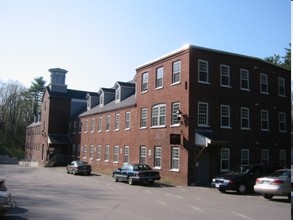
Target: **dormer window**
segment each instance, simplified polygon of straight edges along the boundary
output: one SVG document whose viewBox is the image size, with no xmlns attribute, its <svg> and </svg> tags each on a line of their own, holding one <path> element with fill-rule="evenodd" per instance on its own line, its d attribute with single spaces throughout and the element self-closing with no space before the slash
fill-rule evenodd
<svg viewBox="0 0 293 220">
<path fill-rule="evenodd" d="M 90 110 L 91 106 L 91 99 L 89 97 L 87 100 L 87 110 Z"/>
<path fill-rule="evenodd" d="M 101 93 L 100 96 L 100 106 L 103 106 L 104 104 L 104 93 Z"/>
<path fill-rule="evenodd" d="M 115 100 L 116 104 L 118 102 L 120 102 L 121 93 L 121 89 L 120 86 L 118 86 L 115 91 Z"/>
</svg>

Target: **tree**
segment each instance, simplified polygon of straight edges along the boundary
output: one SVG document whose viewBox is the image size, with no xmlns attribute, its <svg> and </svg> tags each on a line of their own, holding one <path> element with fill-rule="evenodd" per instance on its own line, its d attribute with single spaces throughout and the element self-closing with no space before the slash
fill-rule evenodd
<svg viewBox="0 0 293 220">
<path fill-rule="evenodd" d="M 287 69 L 291 69 L 291 42 L 289 45 L 289 48 L 284 48 L 285 50 L 285 56 L 283 56 L 283 57 L 277 54 L 275 54 L 272 56 L 264 58 L 264 60 L 265 60 L 271 63 L 275 64 L 279 66 L 281 66 Z"/>
<path fill-rule="evenodd" d="M 36 77 L 32 83 L 32 84 L 28 90 L 26 96 L 28 95 L 28 99 L 30 95 L 31 96 L 33 100 L 33 108 L 32 115 L 37 115 L 39 111 L 40 113 L 40 108 L 42 100 L 43 93 L 45 88 L 46 81 L 42 78 L 44 77 Z"/>
</svg>

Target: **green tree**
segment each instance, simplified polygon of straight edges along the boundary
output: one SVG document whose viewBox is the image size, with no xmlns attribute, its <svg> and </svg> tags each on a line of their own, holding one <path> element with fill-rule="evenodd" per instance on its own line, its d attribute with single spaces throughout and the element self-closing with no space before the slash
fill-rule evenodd
<svg viewBox="0 0 293 220">
<path fill-rule="evenodd" d="M 36 77 L 32 83 L 29 89 L 28 90 L 28 94 L 32 96 L 33 98 L 33 115 L 37 115 L 38 112 L 40 112 L 40 108 L 42 100 L 43 93 L 45 89 L 45 87 L 46 81 L 42 78 L 44 77 Z"/>
<path fill-rule="evenodd" d="M 291 42 L 289 45 L 289 48 L 284 48 L 285 50 L 285 56 L 283 56 L 283 57 L 278 54 L 275 54 L 272 56 L 264 58 L 264 60 L 265 60 L 271 63 L 275 64 L 279 66 L 281 66 L 287 69 L 291 69 Z"/>
</svg>

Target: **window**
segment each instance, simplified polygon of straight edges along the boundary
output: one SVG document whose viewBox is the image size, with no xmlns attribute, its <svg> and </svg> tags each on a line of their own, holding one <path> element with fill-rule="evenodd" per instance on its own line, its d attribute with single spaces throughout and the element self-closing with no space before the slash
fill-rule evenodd
<svg viewBox="0 0 293 220">
<path fill-rule="evenodd" d="M 75 134 L 77 130 L 77 121 L 74 121 L 73 124 L 73 134 Z"/>
<path fill-rule="evenodd" d="M 120 118 L 120 114 L 118 113 L 116 114 L 115 115 L 115 129 L 116 131 L 119 130 Z"/>
<path fill-rule="evenodd" d="M 203 60 L 199 60 L 198 63 L 198 82 L 204 83 L 208 83 L 209 82 L 208 73 L 208 62 Z"/>
<path fill-rule="evenodd" d="M 80 156 L 81 146 L 79 144 L 77 150 L 78 148 L 77 157 L 79 160 Z"/>
<path fill-rule="evenodd" d="M 87 145 L 84 145 L 83 150 L 83 158 L 85 159 L 87 156 Z"/>
<path fill-rule="evenodd" d="M 89 158 L 92 159 L 93 159 L 93 155 L 94 147 L 93 145 L 90 145 L 90 150 L 89 154 L 90 152 Z"/>
<path fill-rule="evenodd" d="M 161 146 L 155 146 L 154 153 L 154 158 L 155 156 L 154 161 L 154 167 L 159 168 L 161 168 L 161 161 L 162 151 Z"/>
<path fill-rule="evenodd" d="M 231 87 L 230 86 L 230 67 L 226 65 L 220 65 L 220 70 L 221 82 L 221 86 Z"/>
<path fill-rule="evenodd" d="M 145 73 L 144 74 L 143 72 L 142 77 L 141 92 L 146 92 L 148 89 L 148 72 Z"/>
<path fill-rule="evenodd" d="M 172 80 L 172 84 L 179 83 L 181 80 L 181 61 L 177 61 L 173 63 L 173 67 Z"/>
<path fill-rule="evenodd" d="M 115 94 L 115 102 L 120 102 L 120 92 L 121 94 L 120 90 L 121 92 L 120 85 L 117 89 L 116 87 Z"/>
<path fill-rule="evenodd" d="M 106 131 L 109 131 L 110 129 L 110 115 L 107 115 L 106 120 Z"/>
<path fill-rule="evenodd" d="M 249 163 L 249 149 L 241 149 L 241 165 L 248 165 Z"/>
<path fill-rule="evenodd" d="M 261 152 L 261 163 L 265 164 L 269 164 L 269 150 L 267 149 L 262 149 Z"/>
<path fill-rule="evenodd" d="M 247 90 L 251 89 L 249 87 L 249 71 L 245 69 L 241 69 L 240 72 L 240 85 L 242 90 Z"/>
<path fill-rule="evenodd" d="M 88 119 L 85 120 L 84 132 L 87 133 L 88 131 Z"/>
<path fill-rule="evenodd" d="M 74 143 L 72 146 L 72 157 L 75 157 L 76 155 L 76 151 L 75 153 L 76 149 L 76 145 Z"/>
<path fill-rule="evenodd" d="M 249 119 L 249 109 L 247 108 L 242 107 L 241 110 L 241 129 L 248 129 L 250 128 Z"/>
<path fill-rule="evenodd" d="M 79 125 L 79 130 L 78 130 L 80 134 L 82 130 L 82 122 L 80 120 Z"/>
<path fill-rule="evenodd" d="M 99 117 L 98 120 L 98 131 L 101 132 L 102 130 L 102 117 Z"/>
<path fill-rule="evenodd" d="M 92 118 L 91 121 L 91 132 L 94 132 L 95 130 L 95 118 Z"/>
<path fill-rule="evenodd" d="M 125 129 L 130 129 L 130 117 L 131 119 L 130 115 L 131 116 L 130 112 L 126 112 L 125 115 Z"/>
<path fill-rule="evenodd" d="M 104 93 L 101 93 L 100 96 L 100 106 L 103 106 L 104 104 Z"/>
<path fill-rule="evenodd" d="M 208 126 L 208 103 L 199 102 L 198 105 L 198 126 Z"/>
<path fill-rule="evenodd" d="M 280 78 L 279 76 L 278 81 L 278 92 L 279 96 L 286 96 L 285 89 L 285 79 L 284 78 Z"/>
<path fill-rule="evenodd" d="M 261 130 L 264 131 L 268 131 L 269 129 L 269 112 L 266 110 L 261 110 Z"/>
<path fill-rule="evenodd" d="M 119 146 L 115 146 L 114 148 L 114 152 L 113 161 L 114 163 L 118 163 L 118 158 L 119 150 Z"/>
<path fill-rule="evenodd" d="M 97 148 L 97 160 L 100 161 L 101 159 L 101 145 L 98 145 Z"/>
<path fill-rule="evenodd" d="M 163 67 L 159 67 L 161 68 L 157 68 L 156 73 L 156 81 L 155 88 L 159 88 L 163 87 Z"/>
<path fill-rule="evenodd" d="M 286 132 L 287 128 L 286 127 L 286 113 L 282 112 L 280 112 L 279 115 L 279 131 L 282 132 Z"/>
<path fill-rule="evenodd" d="M 224 128 L 230 128 L 230 106 L 226 105 L 221 105 L 221 127 Z"/>
<path fill-rule="evenodd" d="M 260 92 L 263 93 L 267 94 L 268 92 L 268 78 L 267 74 L 261 73 L 260 76 Z"/>
<path fill-rule="evenodd" d="M 142 128 L 146 128 L 147 126 L 147 108 L 143 108 L 142 110 L 141 108 L 141 120 L 140 127 Z"/>
<path fill-rule="evenodd" d="M 221 151 L 221 170 L 222 172 L 229 171 L 230 167 L 230 149 L 228 148 L 222 148 Z"/>
<path fill-rule="evenodd" d="M 178 112 L 180 109 L 180 103 L 178 102 L 174 103 L 172 103 L 172 113 L 171 124 L 174 125 L 180 124 L 180 118 L 178 116 Z"/>
<path fill-rule="evenodd" d="M 146 147 L 144 146 L 140 146 L 140 152 L 139 163 L 147 164 L 146 163 Z"/>
<path fill-rule="evenodd" d="M 129 161 L 129 146 L 125 146 L 124 149 L 124 163 L 128 163 Z"/>
<path fill-rule="evenodd" d="M 160 105 L 153 106 L 152 111 L 152 126 L 155 127 L 161 126 L 165 126 L 166 116 L 166 106 L 164 104 L 160 104 Z"/>
<path fill-rule="evenodd" d="M 280 166 L 282 167 L 286 167 L 286 150 L 281 149 L 279 153 L 280 153 Z"/>
<path fill-rule="evenodd" d="M 173 147 L 175 146 L 171 147 L 172 148 L 171 155 L 171 170 L 174 171 L 179 171 L 180 167 L 180 148 L 178 147 Z"/>
<path fill-rule="evenodd" d="M 106 144 L 105 149 L 104 161 L 107 162 L 109 161 L 109 154 L 110 148 L 108 144 L 107 146 Z"/>
</svg>

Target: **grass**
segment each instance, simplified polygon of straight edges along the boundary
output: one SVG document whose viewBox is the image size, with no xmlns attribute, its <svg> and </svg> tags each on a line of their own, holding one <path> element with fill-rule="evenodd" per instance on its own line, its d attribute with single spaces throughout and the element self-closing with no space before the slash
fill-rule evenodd
<svg viewBox="0 0 293 220">
<path fill-rule="evenodd" d="M 11 148 L 4 146 L 0 146 L 0 155 L 9 155 L 11 157 L 17 157 L 19 159 L 23 159 L 25 155 L 25 152 L 22 150 L 17 149 L 13 148 Z"/>
</svg>

